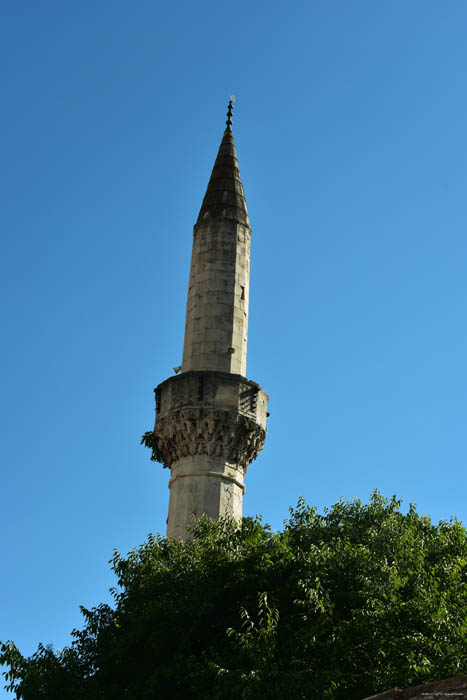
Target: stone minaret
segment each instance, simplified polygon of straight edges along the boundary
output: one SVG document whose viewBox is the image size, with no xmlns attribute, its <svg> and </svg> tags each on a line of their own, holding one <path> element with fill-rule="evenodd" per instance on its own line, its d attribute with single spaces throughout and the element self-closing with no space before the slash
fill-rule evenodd
<svg viewBox="0 0 467 700">
<path fill-rule="evenodd" d="M 159 453 L 171 469 L 169 513 L 167 523 L 167 536 L 186 538 L 194 517 L 206 514 L 216 519 L 227 514 L 241 519 L 245 473 L 264 445 L 268 397 L 258 384 L 245 378 L 247 349 L 250 249 L 251 233 L 231 125 L 233 103 L 231 98 L 227 116 L 227 124 L 193 234 L 193 243 L 187 305 L 183 359 L 181 373 L 166 380 L 155 389 L 156 403 L 155 442 Z"/>
</svg>

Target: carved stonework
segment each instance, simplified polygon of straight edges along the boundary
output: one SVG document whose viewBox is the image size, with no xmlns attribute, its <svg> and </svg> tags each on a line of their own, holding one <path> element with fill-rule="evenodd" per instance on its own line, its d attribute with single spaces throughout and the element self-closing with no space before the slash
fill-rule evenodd
<svg viewBox="0 0 467 700">
<path fill-rule="evenodd" d="M 157 418 L 154 432 L 158 440 L 158 447 L 169 466 L 183 457 L 198 455 L 221 456 L 227 461 L 241 466 L 245 471 L 264 446 L 265 430 L 255 422 L 247 419 L 235 411 L 225 411 L 212 408 L 185 407 Z"/>
</svg>

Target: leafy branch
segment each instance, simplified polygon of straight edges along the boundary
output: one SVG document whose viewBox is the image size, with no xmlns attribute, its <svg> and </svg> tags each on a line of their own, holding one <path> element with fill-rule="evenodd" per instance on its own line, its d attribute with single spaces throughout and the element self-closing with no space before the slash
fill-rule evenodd
<svg viewBox="0 0 467 700">
<path fill-rule="evenodd" d="M 170 468 L 159 446 L 157 437 L 153 431 L 148 431 L 143 434 L 140 445 L 141 444 L 151 449 L 151 461 L 159 462 L 165 468 Z"/>
</svg>

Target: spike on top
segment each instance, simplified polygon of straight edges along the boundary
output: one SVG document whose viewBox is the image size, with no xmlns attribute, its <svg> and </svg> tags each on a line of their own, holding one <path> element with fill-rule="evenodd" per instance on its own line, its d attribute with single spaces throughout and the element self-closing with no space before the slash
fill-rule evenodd
<svg viewBox="0 0 467 700">
<path fill-rule="evenodd" d="M 235 102 L 235 97 L 231 96 L 228 104 L 227 119 L 226 124 L 228 129 L 231 129 L 232 122 L 233 104 L 234 100 Z"/>
<path fill-rule="evenodd" d="M 197 224 L 207 220 L 221 220 L 230 219 L 249 226 L 249 221 L 244 193 L 240 175 L 231 122 L 234 96 L 231 96 L 228 107 L 226 127 L 198 217 Z"/>
</svg>

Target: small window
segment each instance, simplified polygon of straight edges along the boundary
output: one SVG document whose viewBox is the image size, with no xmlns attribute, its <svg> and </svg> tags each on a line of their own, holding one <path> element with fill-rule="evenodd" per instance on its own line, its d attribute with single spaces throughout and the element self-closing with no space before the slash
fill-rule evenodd
<svg viewBox="0 0 467 700">
<path fill-rule="evenodd" d="M 159 413 L 161 409 L 161 390 L 158 386 L 154 389 L 155 397 L 156 409 L 156 413 Z"/>
<path fill-rule="evenodd" d="M 203 401 L 204 395 L 204 377 L 200 375 L 198 382 L 198 401 Z"/>
<path fill-rule="evenodd" d="M 243 301 L 245 298 L 245 287 L 243 286 L 241 286 L 241 297 L 240 297 Z"/>
</svg>

